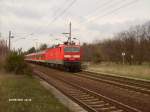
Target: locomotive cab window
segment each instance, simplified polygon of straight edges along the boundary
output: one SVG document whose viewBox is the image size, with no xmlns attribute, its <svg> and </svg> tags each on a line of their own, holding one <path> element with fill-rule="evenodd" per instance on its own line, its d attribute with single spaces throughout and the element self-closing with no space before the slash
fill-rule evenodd
<svg viewBox="0 0 150 112">
<path fill-rule="evenodd" d="M 80 48 L 78 47 L 65 47 L 64 50 L 64 52 L 80 52 Z"/>
</svg>

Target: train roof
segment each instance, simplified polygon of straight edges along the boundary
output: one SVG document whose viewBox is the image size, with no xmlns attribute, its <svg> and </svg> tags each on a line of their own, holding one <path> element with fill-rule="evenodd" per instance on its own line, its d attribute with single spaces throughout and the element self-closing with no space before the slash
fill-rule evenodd
<svg viewBox="0 0 150 112">
<path fill-rule="evenodd" d="M 32 56 L 36 54 L 37 53 L 32 53 L 25 55 L 26 56 Z"/>
<path fill-rule="evenodd" d="M 72 45 L 68 44 L 56 44 L 58 45 L 54 45 L 48 48 L 48 49 L 60 47 L 64 47 L 75 46 L 81 46 L 78 44 L 70 44 Z"/>
<path fill-rule="evenodd" d="M 44 50 L 42 51 L 41 51 L 33 53 L 26 55 L 27 56 L 31 56 L 39 54 L 43 54 L 48 50 Z"/>
<path fill-rule="evenodd" d="M 45 50 L 33 53 L 28 54 L 25 56 L 31 56 L 39 54 L 43 54 L 48 50 L 53 48 L 64 47 L 75 46 L 73 47 L 81 46 L 77 44 L 70 44 L 72 45 L 68 44 L 57 44 L 59 45 L 55 45 L 51 47 L 50 47 Z"/>
<path fill-rule="evenodd" d="M 35 54 L 43 54 L 48 50 L 42 50 L 44 51 L 40 51 Z"/>
</svg>

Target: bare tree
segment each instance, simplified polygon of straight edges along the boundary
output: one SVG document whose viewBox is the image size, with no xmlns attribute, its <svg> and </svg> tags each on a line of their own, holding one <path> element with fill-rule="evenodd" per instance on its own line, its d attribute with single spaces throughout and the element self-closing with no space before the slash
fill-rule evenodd
<svg viewBox="0 0 150 112">
<path fill-rule="evenodd" d="M 104 61 L 109 61 L 119 63 L 123 62 L 122 61 L 122 53 L 125 53 L 124 60 L 125 58 L 125 63 L 132 64 L 141 64 L 144 62 L 150 62 L 150 22 L 148 22 L 143 25 L 138 25 L 133 27 L 126 31 L 123 31 L 114 35 L 115 36 L 111 39 L 107 39 L 100 42 L 98 42 L 90 44 L 83 44 L 83 49 L 84 59 L 90 61 L 99 62 L 103 60 Z"/>
</svg>

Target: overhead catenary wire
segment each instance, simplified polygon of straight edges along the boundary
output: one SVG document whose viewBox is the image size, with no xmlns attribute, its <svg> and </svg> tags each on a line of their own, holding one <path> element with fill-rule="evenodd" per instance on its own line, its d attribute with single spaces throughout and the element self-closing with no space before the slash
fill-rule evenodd
<svg viewBox="0 0 150 112">
<path fill-rule="evenodd" d="M 129 6 L 137 2 L 138 1 L 140 0 L 133 0 L 133 1 L 126 3 L 118 7 L 111 10 L 107 12 L 102 15 L 95 17 L 92 19 L 84 23 L 95 21 L 93 20 L 99 19 L 99 20 L 106 16 L 110 15 L 116 12 L 121 9 Z"/>
<path fill-rule="evenodd" d="M 120 5 L 121 4 L 126 2 L 127 1 L 129 0 L 125 0 L 121 1 L 123 0 L 118 0 L 116 1 L 114 0 L 114 2 L 106 3 L 105 5 L 101 4 L 104 6 L 100 6 L 98 7 L 93 11 L 94 13 L 88 16 L 89 18 L 97 14 L 99 14 L 99 12 L 105 13 L 106 12 Z M 117 5 L 116 6 L 116 4 L 117 4 Z"/>
<path fill-rule="evenodd" d="M 66 13 L 68 10 L 69 9 L 74 5 L 77 0 L 72 0 L 72 2 L 70 2 L 66 8 L 62 11 L 61 12 L 61 13 L 54 18 L 50 23 L 51 25 L 53 23 Z"/>
<path fill-rule="evenodd" d="M 89 12 L 90 14 L 88 16 L 95 14 L 98 10 L 99 12 L 99 9 L 104 9 L 105 7 L 106 6 L 107 6 L 112 3 L 114 3 L 115 0 L 114 1 L 112 0 L 107 0 L 107 1 L 101 4 L 97 7 L 91 12 Z M 91 13 L 92 13 L 92 14 L 91 15 Z"/>
<path fill-rule="evenodd" d="M 68 3 L 68 6 L 58 15 L 51 21 L 52 23 L 59 19 L 61 16 L 65 14 L 67 10 L 73 6 L 77 0 L 73 0 L 69 5 Z"/>
<path fill-rule="evenodd" d="M 60 6 L 63 6 L 60 8 L 57 8 L 57 9 L 54 14 L 55 14 L 53 19 L 52 19 L 53 21 L 55 17 L 56 18 L 59 14 L 59 13 L 63 12 L 61 10 L 62 7 L 62 9 L 66 7 L 67 6 L 68 6 L 66 2 L 69 0 L 65 0 Z M 71 3 L 73 1 L 68 1 Z"/>
<path fill-rule="evenodd" d="M 89 17 L 91 13 L 93 13 L 94 12 L 95 13 L 95 11 L 97 11 L 98 9 L 100 9 L 111 3 L 111 2 L 113 2 L 113 0 L 108 0 L 105 2 L 99 5 L 98 7 L 95 8 L 94 10 L 87 13 L 89 14 Z M 100 0 L 96 1 L 96 3 L 95 4 L 99 4 L 101 1 Z M 114 1 L 116 1 L 114 0 Z"/>
<path fill-rule="evenodd" d="M 48 24 L 47 23 L 45 27 L 47 27 L 47 26 L 52 24 L 53 23 L 60 17 L 70 8 L 74 5 L 73 4 L 78 0 L 73 0 L 70 2 L 69 3 L 65 9 L 58 14 L 58 15 L 54 16 L 54 18 L 52 18 L 52 19 Z M 42 28 L 40 27 L 38 28 L 33 32 L 31 33 L 33 34 L 38 31 L 39 32 L 42 30 L 38 30 Z M 62 3 L 63 7 L 66 3 L 66 1 Z M 55 14 L 56 13 L 57 15 L 57 13 L 59 10 L 60 9 L 56 10 Z M 63 6 L 63 4 L 64 4 L 64 5 Z M 30 35 L 30 34 L 29 33 L 29 35 Z"/>
<path fill-rule="evenodd" d="M 132 0 L 132 1 L 124 4 L 116 8 L 114 8 L 108 11 L 102 15 L 101 16 L 97 16 L 97 17 L 89 21 L 86 21 L 82 23 L 81 22 L 77 24 L 79 24 L 79 26 L 81 26 L 81 27 L 86 25 L 88 23 L 92 24 L 92 20 L 93 21 L 98 19 L 99 20 L 114 13 L 120 10 L 121 9 L 122 9 L 131 5 L 138 2 L 140 0 Z"/>
</svg>

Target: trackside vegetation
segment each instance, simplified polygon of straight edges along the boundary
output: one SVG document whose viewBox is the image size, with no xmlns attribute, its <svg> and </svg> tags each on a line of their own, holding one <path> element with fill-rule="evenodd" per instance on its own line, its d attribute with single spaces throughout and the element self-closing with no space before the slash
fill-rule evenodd
<svg viewBox="0 0 150 112">
<path fill-rule="evenodd" d="M 121 76 L 130 77 L 142 79 L 150 80 L 150 65 L 145 63 L 146 64 L 140 65 L 129 65 L 125 64 L 125 65 L 113 63 L 108 63 L 104 62 L 106 63 L 96 64 L 91 64 L 88 66 L 88 70 L 97 72 L 104 73 L 112 74 Z"/>
<path fill-rule="evenodd" d="M 69 112 L 69 110 L 60 103 L 59 102 L 54 96 L 39 83 L 39 81 L 28 75 L 13 75 L 2 73 L 0 73 L 0 112 Z M 2 75 L 3 74 L 5 75 Z"/>
<path fill-rule="evenodd" d="M 5 64 L 4 67 L 6 71 L 10 72 L 14 72 L 16 74 L 25 74 L 30 72 L 30 68 L 29 68 L 24 60 L 24 56 L 22 52 L 20 51 L 13 51 L 11 52 L 10 52 L 6 58 Z"/>
</svg>

